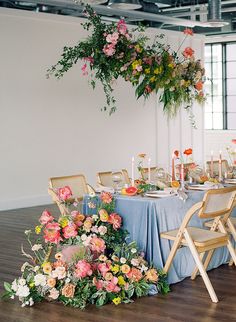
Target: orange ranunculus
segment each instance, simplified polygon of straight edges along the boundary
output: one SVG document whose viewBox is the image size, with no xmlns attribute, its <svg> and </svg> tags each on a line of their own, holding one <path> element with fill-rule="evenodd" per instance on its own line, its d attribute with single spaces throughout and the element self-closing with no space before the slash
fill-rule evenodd
<svg viewBox="0 0 236 322">
<path fill-rule="evenodd" d="M 184 51 L 183 52 L 183 56 L 186 58 L 191 58 L 194 54 L 194 50 L 190 47 L 186 47 Z"/>
<path fill-rule="evenodd" d="M 177 150 L 176 149 L 173 153 L 174 157 L 179 158 L 179 151 Z"/>
<path fill-rule="evenodd" d="M 195 88 L 199 91 L 201 91 L 203 88 L 203 83 L 204 82 L 200 81 L 195 84 Z"/>
<path fill-rule="evenodd" d="M 183 153 L 188 156 L 189 155 L 193 154 L 192 153 L 192 149 L 190 148 L 188 149 L 186 149 Z"/>
<path fill-rule="evenodd" d="M 192 29 L 188 28 L 184 28 L 186 29 L 182 32 L 186 35 L 194 36 L 193 35 L 194 33 Z"/>
</svg>

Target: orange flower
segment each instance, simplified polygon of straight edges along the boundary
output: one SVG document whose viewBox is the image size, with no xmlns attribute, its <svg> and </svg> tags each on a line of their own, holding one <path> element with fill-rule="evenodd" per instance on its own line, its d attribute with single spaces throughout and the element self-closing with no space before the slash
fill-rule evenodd
<svg viewBox="0 0 236 322">
<path fill-rule="evenodd" d="M 176 149 L 173 153 L 173 155 L 177 158 L 179 158 L 179 151 L 177 150 Z"/>
<path fill-rule="evenodd" d="M 186 35 L 194 36 L 192 35 L 194 34 L 192 29 L 188 28 L 184 28 L 186 29 L 182 32 Z"/>
<path fill-rule="evenodd" d="M 138 282 L 143 276 L 142 277 L 142 272 L 138 269 L 134 267 L 126 274 L 127 278 L 128 278 L 133 281 Z"/>
<path fill-rule="evenodd" d="M 150 269 L 146 272 L 145 276 L 146 274 L 145 278 L 150 281 L 153 282 L 157 282 L 158 280 L 158 274 L 156 269 Z"/>
<path fill-rule="evenodd" d="M 130 266 L 126 264 L 125 264 L 121 266 L 121 269 L 122 273 L 126 274 L 130 272 Z"/>
<path fill-rule="evenodd" d="M 63 295 L 68 298 L 73 298 L 74 296 L 75 289 L 75 285 L 74 285 L 70 283 L 69 283 L 65 285 L 62 290 L 62 295 Z"/>
<path fill-rule="evenodd" d="M 137 156 L 140 158 L 145 158 L 146 156 L 146 154 L 144 153 L 142 153 Z"/>
<path fill-rule="evenodd" d="M 188 156 L 189 155 L 193 154 L 192 153 L 192 149 L 190 148 L 188 149 L 186 149 L 183 153 Z"/>
<path fill-rule="evenodd" d="M 200 81 L 195 84 L 195 88 L 199 91 L 201 91 L 203 88 L 203 83 L 204 82 Z"/>
<path fill-rule="evenodd" d="M 56 279 L 54 278 L 49 278 L 47 281 L 47 285 L 52 288 L 56 285 Z"/>
<path fill-rule="evenodd" d="M 190 47 L 186 47 L 184 51 L 183 52 L 183 56 L 186 58 L 191 58 L 194 54 L 194 50 Z"/>
</svg>

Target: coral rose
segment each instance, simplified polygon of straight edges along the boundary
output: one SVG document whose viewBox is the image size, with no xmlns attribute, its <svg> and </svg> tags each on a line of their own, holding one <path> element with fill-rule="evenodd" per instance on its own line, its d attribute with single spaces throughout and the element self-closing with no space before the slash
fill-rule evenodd
<svg viewBox="0 0 236 322">
<path fill-rule="evenodd" d="M 131 280 L 137 282 L 142 278 L 142 272 L 138 269 L 134 267 L 125 275 Z"/>
<path fill-rule="evenodd" d="M 151 282 L 157 282 L 158 280 L 158 274 L 156 269 L 152 268 L 153 269 L 149 269 L 147 272 L 146 271 L 145 278 Z"/>
<path fill-rule="evenodd" d="M 79 260 L 76 265 L 75 276 L 81 278 L 83 278 L 87 276 L 91 276 L 93 272 L 92 273 L 92 268 L 90 264 L 85 260 Z"/>
<path fill-rule="evenodd" d="M 113 198 L 111 193 L 107 192 L 102 192 L 100 197 L 103 203 L 110 204 L 112 202 Z"/>
<path fill-rule="evenodd" d="M 108 212 L 104 209 L 100 209 L 99 212 L 100 220 L 103 222 L 107 222 L 109 218 L 109 216 Z"/>
<path fill-rule="evenodd" d="M 64 186 L 66 187 L 59 188 L 57 192 L 60 200 L 65 201 L 71 198 L 72 196 L 72 191 L 69 186 Z"/>
<path fill-rule="evenodd" d="M 96 237 L 92 237 L 90 241 L 90 248 L 93 252 L 97 252 L 100 253 L 104 252 L 104 251 L 106 247 L 104 240 L 100 238 Z"/>
<path fill-rule="evenodd" d="M 114 226 L 112 227 L 116 230 L 120 228 L 121 227 L 122 219 L 117 213 L 112 213 L 109 217 L 108 222 Z"/>
<path fill-rule="evenodd" d="M 74 285 L 70 283 L 67 284 L 63 287 L 61 292 L 63 296 L 67 297 L 68 298 L 72 298 L 74 297 L 75 289 L 75 285 Z"/>
<path fill-rule="evenodd" d="M 182 32 L 186 35 L 194 36 L 192 35 L 194 34 L 192 29 L 188 28 L 185 28 L 184 32 Z"/>
<path fill-rule="evenodd" d="M 39 220 L 42 225 L 44 225 L 52 221 L 53 221 L 54 218 L 49 211 L 45 210 L 44 210 Z"/>
<path fill-rule="evenodd" d="M 199 91 L 201 91 L 203 88 L 203 83 L 204 82 L 200 81 L 195 84 L 195 88 Z"/>
<path fill-rule="evenodd" d="M 183 56 L 186 58 L 191 58 L 194 54 L 194 50 L 190 47 L 186 47 L 184 51 L 183 52 Z"/>
<path fill-rule="evenodd" d="M 44 239 L 46 243 L 48 242 L 52 243 L 57 244 L 61 241 L 62 241 L 62 239 L 60 235 L 60 227 L 58 223 L 48 223 L 45 228 L 44 231 Z"/>
<path fill-rule="evenodd" d="M 64 238 L 68 239 L 69 238 L 77 236 L 78 232 L 77 231 L 77 227 L 74 223 L 70 223 L 70 224 L 63 228 L 63 234 Z"/>
</svg>

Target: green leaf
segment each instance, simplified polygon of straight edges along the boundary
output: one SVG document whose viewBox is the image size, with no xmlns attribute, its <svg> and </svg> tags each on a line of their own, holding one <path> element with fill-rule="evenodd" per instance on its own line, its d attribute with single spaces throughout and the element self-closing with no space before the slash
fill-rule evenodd
<svg viewBox="0 0 236 322">
<path fill-rule="evenodd" d="M 11 293 L 12 293 L 11 283 L 10 285 L 8 282 L 4 282 L 4 286 L 5 290 Z"/>
</svg>

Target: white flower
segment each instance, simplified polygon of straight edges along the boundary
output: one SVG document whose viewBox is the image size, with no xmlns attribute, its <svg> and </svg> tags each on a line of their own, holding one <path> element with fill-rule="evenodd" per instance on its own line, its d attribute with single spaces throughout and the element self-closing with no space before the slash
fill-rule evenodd
<svg viewBox="0 0 236 322">
<path fill-rule="evenodd" d="M 31 297 L 29 300 L 29 304 L 31 307 L 34 303 L 33 299 Z"/>
<path fill-rule="evenodd" d="M 94 221 L 98 220 L 99 216 L 95 214 L 96 215 L 94 215 L 91 217 L 95 220 Z"/>
<path fill-rule="evenodd" d="M 41 268 L 39 266 L 35 266 L 33 270 L 35 272 L 36 272 Z"/>
<path fill-rule="evenodd" d="M 139 264 L 139 259 L 135 258 L 134 258 L 131 260 L 131 264 L 134 266 L 138 266 Z"/>
<path fill-rule="evenodd" d="M 26 305 L 27 304 L 23 303 L 22 302 L 21 307 L 25 307 Z"/>
<path fill-rule="evenodd" d="M 32 266 L 27 262 L 25 262 L 21 267 L 21 272 L 25 272 L 24 271 L 27 266 Z"/>
<path fill-rule="evenodd" d="M 50 291 L 49 297 L 55 300 L 57 299 L 59 295 L 59 291 L 55 288 L 52 288 Z"/>
<path fill-rule="evenodd" d="M 126 263 L 126 259 L 123 257 L 121 257 L 120 260 L 121 263 L 124 264 Z"/>
<path fill-rule="evenodd" d="M 102 225 L 100 227 L 99 225 L 98 231 L 100 234 L 101 235 L 105 235 L 107 232 L 107 227 Z"/>
<path fill-rule="evenodd" d="M 26 280 L 24 278 L 20 278 L 18 281 L 18 285 L 22 286 L 26 285 Z"/>
<path fill-rule="evenodd" d="M 19 285 L 16 293 L 16 296 L 22 297 L 26 297 L 30 294 L 29 287 L 26 285 Z"/>
<path fill-rule="evenodd" d="M 83 241 L 83 245 L 87 247 L 88 246 L 89 246 L 92 236 L 90 235 L 89 237 L 88 235 L 85 241 Z"/>
<path fill-rule="evenodd" d="M 32 247 L 32 251 L 37 251 L 43 248 L 41 244 L 34 244 Z"/>
<path fill-rule="evenodd" d="M 98 231 L 98 226 L 93 226 L 91 229 L 92 232 L 97 233 Z"/>
<path fill-rule="evenodd" d="M 141 268 L 141 272 L 146 272 L 148 270 L 148 266 L 147 268 L 146 266 L 142 264 Z"/>
<path fill-rule="evenodd" d="M 41 274 L 36 274 L 34 278 L 35 286 L 45 286 L 46 284 L 47 279 L 45 275 Z"/>
<path fill-rule="evenodd" d="M 14 295 L 13 295 L 9 298 L 14 299 Z"/>
<path fill-rule="evenodd" d="M 25 232 L 23 232 L 27 235 L 29 235 L 31 232 L 31 230 L 25 230 Z"/>
<path fill-rule="evenodd" d="M 81 240 L 84 241 L 87 239 L 87 235 L 86 234 L 82 234 L 81 236 Z"/>
<path fill-rule="evenodd" d="M 136 248 L 132 248 L 131 251 L 132 255 L 133 254 L 137 253 L 137 249 Z"/>
<path fill-rule="evenodd" d="M 16 292 L 18 288 L 18 285 L 16 279 L 12 282 L 12 283 L 11 287 L 13 291 L 15 291 Z"/>
<path fill-rule="evenodd" d="M 66 277 L 66 271 L 65 267 L 61 266 L 60 266 L 56 268 L 55 271 L 55 275 L 56 275 L 58 279 L 62 279 Z"/>
<path fill-rule="evenodd" d="M 65 282 L 66 284 L 70 282 L 72 280 L 70 278 L 66 278 Z"/>
</svg>

